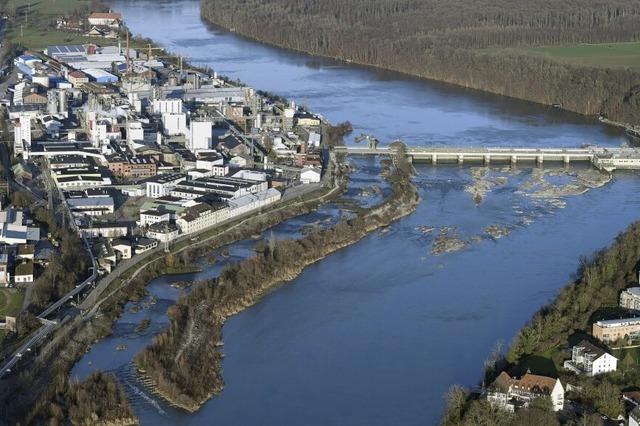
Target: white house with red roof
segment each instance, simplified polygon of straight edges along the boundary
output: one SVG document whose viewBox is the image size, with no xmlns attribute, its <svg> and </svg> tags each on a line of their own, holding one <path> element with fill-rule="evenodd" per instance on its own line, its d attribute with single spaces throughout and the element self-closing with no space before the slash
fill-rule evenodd
<svg viewBox="0 0 640 426">
<path fill-rule="evenodd" d="M 106 26 L 112 28 L 119 28 L 123 21 L 123 17 L 121 13 L 111 12 L 106 13 L 94 12 L 89 15 L 88 20 L 91 26 Z"/>
</svg>

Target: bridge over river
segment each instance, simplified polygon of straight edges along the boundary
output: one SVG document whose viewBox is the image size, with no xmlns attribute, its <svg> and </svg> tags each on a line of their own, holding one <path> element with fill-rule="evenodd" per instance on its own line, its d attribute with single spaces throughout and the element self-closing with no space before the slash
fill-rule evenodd
<svg viewBox="0 0 640 426">
<path fill-rule="evenodd" d="M 541 165 L 545 162 L 560 162 L 566 164 L 573 162 L 589 162 L 599 169 L 610 172 L 619 169 L 640 169 L 640 148 L 602 148 L 595 146 L 580 148 L 534 148 L 512 147 L 460 147 L 442 146 L 416 147 L 406 146 L 406 154 L 413 162 L 428 162 L 435 165 L 439 163 L 455 163 L 462 164 L 466 162 L 482 163 L 487 165 L 493 163 L 509 163 L 514 165 L 520 162 L 531 162 Z M 364 155 L 383 156 L 395 154 L 398 148 L 393 146 L 373 146 L 371 144 L 367 147 L 339 146 L 335 148 L 335 153 L 344 153 L 350 155 Z"/>
</svg>

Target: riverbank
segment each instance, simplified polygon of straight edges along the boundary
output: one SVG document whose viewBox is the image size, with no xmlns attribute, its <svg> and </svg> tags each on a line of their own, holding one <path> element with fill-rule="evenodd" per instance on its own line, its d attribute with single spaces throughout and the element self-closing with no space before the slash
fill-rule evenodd
<svg viewBox="0 0 640 426">
<path fill-rule="evenodd" d="M 182 298 L 169 312 L 171 324 L 168 330 L 156 338 L 151 346 L 135 358 L 140 370 L 153 385 L 154 390 L 171 404 L 191 412 L 197 410 L 211 397 L 222 391 L 224 384 L 221 367 L 222 328 L 228 318 L 255 304 L 266 294 L 283 283 L 294 279 L 308 266 L 343 248 L 355 243 L 374 231 L 412 213 L 418 206 L 420 199 L 417 189 L 412 183 L 407 164 L 404 168 L 387 165 L 384 171 L 386 179 L 392 187 L 392 194 L 378 205 L 359 213 L 356 217 L 342 221 L 332 228 L 314 231 L 299 240 L 265 241 L 260 247 L 256 256 L 225 269 L 218 278 L 196 284 L 190 294 Z"/>
<path fill-rule="evenodd" d="M 551 303 L 542 307 L 518 333 L 505 355 L 498 351 L 488 357 L 483 382 L 488 385 L 504 370 L 514 377 L 528 372 L 560 378 L 567 391 L 565 399 L 577 402 L 588 413 L 596 413 L 595 418 L 600 422 L 600 414 L 614 419 L 621 415 L 626 418 L 625 408 L 621 401 L 622 392 L 635 390 L 640 378 L 640 363 L 637 352 L 632 348 L 616 352 L 617 370 L 594 378 L 576 374 L 564 368 L 564 361 L 571 358 L 571 347 L 585 339 L 601 346 L 591 335 L 592 323 L 599 320 L 617 318 L 622 313 L 618 308 L 618 298 L 621 291 L 631 285 L 637 285 L 637 267 L 640 256 L 640 222 L 636 222 L 618 236 L 610 246 L 582 260 L 576 279 L 563 288 Z M 469 393 L 454 385 L 447 396 L 448 405 L 443 422 L 446 426 L 475 425 L 479 419 L 492 423 L 516 425 L 528 424 L 525 419 L 543 415 L 541 408 L 518 409 L 515 414 L 495 410 L 483 399 Z M 581 414 L 568 409 L 565 415 L 581 424 L 592 414 Z M 560 424 L 554 415 L 543 414 L 548 417 L 546 424 Z"/>
<path fill-rule="evenodd" d="M 19 421 L 27 416 L 33 417 L 42 416 L 57 393 L 56 382 L 66 380 L 72 368 L 84 353 L 94 344 L 110 334 L 114 323 L 121 316 L 128 301 L 142 300 L 148 282 L 165 274 L 192 272 L 195 268 L 190 264 L 203 254 L 264 231 L 290 218 L 309 213 L 319 206 L 340 196 L 346 188 L 349 178 L 349 169 L 333 157 L 324 185 L 315 192 L 300 199 L 294 199 L 266 209 L 258 214 L 227 225 L 223 230 L 219 227 L 201 234 L 199 241 L 189 241 L 173 248 L 170 253 L 162 253 L 143 263 L 120 272 L 121 278 L 113 282 L 104 291 L 103 297 L 82 317 L 77 317 L 73 322 L 62 325 L 47 345 L 42 348 L 27 374 L 11 377 L 10 393 L 0 392 L 0 400 L 7 401 L 7 418 Z M 8 399 L 14 396 L 16 392 L 30 396 L 17 403 L 8 404 Z M 42 392 L 28 391 L 34 386 Z M 168 258 L 172 258 L 172 266 L 168 265 Z"/>
<path fill-rule="evenodd" d="M 434 28 L 429 27 L 429 14 L 420 25 L 415 19 L 426 6 L 403 5 L 394 9 L 383 1 L 353 17 L 351 10 L 359 9 L 357 5 L 346 3 L 337 5 L 342 13 L 333 13 L 335 8 L 323 8 L 321 4 L 308 5 L 308 11 L 300 6 L 287 8 L 278 0 L 263 2 L 246 2 L 240 9 L 229 0 L 201 0 L 201 16 L 212 24 L 265 44 L 360 65 L 378 68 L 494 94 L 538 103 L 593 117 L 604 116 L 619 122 L 634 124 L 640 117 L 640 109 L 634 87 L 639 75 L 636 71 L 629 69 L 608 69 L 605 61 L 598 67 L 586 67 L 541 57 L 487 48 L 499 45 L 510 46 L 513 28 L 502 23 L 483 28 L 491 19 L 468 22 L 467 26 L 457 27 L 459 20 L 452 20 L 450 29 L 445 24 L 449 10 L 442 10 L 442 22 L 431 22 Z M 526 24 L 521 30 L 522 36 L 538 46 L 543 38 L 549 37 L 549 43 L 558 44 L 566 35 L 549 19 L 550 28 L 542 34 L 531 35 Z M 604 28 L 602 34 L 582 35 L 591 42 L 609 42 Z M 473 9 L 473 5 L 462 1 L 460 7 Z M 625 36 L 616 34 L 617 37 L 633 37 L 633 32 L 625 32 Z M 479 27 L 486 31 L 481 34 L 473 34 Z M 382 30 L 385 24 L 394 26 L 387 31 Z M 478 16 L 492 13 L 478 10 Z M 506 19 L 502 15 L 494 18 L 499 21 Z M 542 4 L 539 11 L 544 14 L 545 8 Z M 514 5 L 515 12 L 523 5 Z M 451 36 L 447 31 L 455 32 L 456 36 Z M 537 18 L 533 13 L 531 19 Z"/>
</svg>

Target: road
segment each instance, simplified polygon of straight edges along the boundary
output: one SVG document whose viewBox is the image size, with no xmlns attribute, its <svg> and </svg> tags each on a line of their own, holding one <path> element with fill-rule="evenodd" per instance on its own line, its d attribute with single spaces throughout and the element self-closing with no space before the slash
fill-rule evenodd
<svg viewBox="0 0 640 426">
<path fill-rule="evenodd" d="M 91 275 L 66 294 L 49 306 L 37 317 L 42 324 L 30 337 L 26 342 L 16 350 L 4 365 L 0 369 L 0 379 L 12 371 L 11 370 L 26 353 L 30 352 L 36 347 L 59 326 L 58 320 L 49 320 L 46 318 L 72 300 L 77 295 L 81 294 L 85 289 L 93 284 L 97 278 L 97 267 L 96 260 L 86 238 L 83 237 L 78 228 L 69 209 L 64 201 L 64 197 L 61 190 L 58 187 L 58 194 L 61 202 L 65 209 L 65 214 L 69 215 L 69 226 L 81 236 L 85 248 L 89 254 L 92 263 L 91 270 Z M 6 155 L 6 145 L 0 144 L 4 149 Z M 71 315 L 75 316 L 79 314 L 77 310 Z M 51 178 L 45 173 L 47 179 Z M 5 158 L 2 151 L 0 153 Z M 70 318 L 66 316 L 65 320 Z"/>
<path fill-rule="evenodd" d="M 8 373 L 10 373 L 12 369 L 22 357 L 26 353 L 31 351 L 35 347 L 59 326 L 56 322 L 50 322 L 42 326 L 35 332 L 31 336 L 28 341 L 21 346 L 15 351 L 13 356 L 0 368 L 0 378 L 4 377 Z"/>
</svg>

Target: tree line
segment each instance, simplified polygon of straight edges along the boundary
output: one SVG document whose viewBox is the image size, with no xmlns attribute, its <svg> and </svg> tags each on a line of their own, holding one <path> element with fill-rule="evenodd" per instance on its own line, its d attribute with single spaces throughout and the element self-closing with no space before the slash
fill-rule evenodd
<svg viewBox="0 0 640 426">
<path fill-rule="evenodd" d="M 542 58 L 513 53 L 492 53 L 484 49 L 493 48 L 550 45 L 566 43 L 592 43 L 640 40 L 640 0 L 574 0 L 559 2 L 547 0 L 454 0 L 450 1 L 424 0 L 201 0 L 201 13 L 205 19 L 249 37 L 272 44 L 314 54 L 345 59 L 507 96 L 548 104 L 561 104 L 564 108 L 584 114 L 601 114 L 617 121 L 636 122 L 640 117 L 638 96 L 640 75 L 632 70 L 594 69 L 563 64 Z"/>
</svg>

